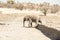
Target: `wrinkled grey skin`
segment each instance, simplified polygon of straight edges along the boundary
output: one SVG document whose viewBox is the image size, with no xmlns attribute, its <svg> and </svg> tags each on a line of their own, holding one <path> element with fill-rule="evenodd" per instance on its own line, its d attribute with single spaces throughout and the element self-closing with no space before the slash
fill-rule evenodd
<svg viewBox="0 0 60 40">
<path fill-rule="evenodd" d="M 28 27 L 32 27 L 32 24 L 33 22 L 37 24 L 40 23 L 42 23 L 39 17 L 38 19 L 36 16 L 30 16 L 28 15 L 24 17 L 23 22 L 23 27 L 25 27 L 25 21 L 29 21 Z"/>
</svg>

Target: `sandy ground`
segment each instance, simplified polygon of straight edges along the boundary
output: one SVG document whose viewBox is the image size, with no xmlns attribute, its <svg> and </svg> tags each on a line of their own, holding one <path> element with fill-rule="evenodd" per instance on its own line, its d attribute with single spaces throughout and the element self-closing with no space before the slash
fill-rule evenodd
<svg viewBox="0 0 60 40">
<path fill-rule="evenodd" d="M 0 14 L 0 23 L 2 23 L 2 25 L 0 25 L 0 40 L 52 40 L 50 38 L 46 36 L 39 30 L 35 28 L 27 28 L 23 27 L 23 17 L 25 17 L 21 15 L 21 14 L 17 16 L 14 14 L 10 15 L 12 14 L 8 15 L 9 14 L 5 15 L 7 14 L 2 15 L 4 14 Z M 56 29 L 56 30 L 60 31 L 60 18 L 59 20 L 60 17 L 58 16 L 41 16 L 42 24 L 50 28 Z M 23 15 L 24 15 L 24 14 L 23 13 Z M 3 23 L 4 23 L 4 24 L 3 25 Z"/>
<path fill-rule="evenodd" d="M 0 25 L 0 40 L 51 40 L 44 35 L 42 34 L 44 33 L 42 33 L 36 29 L 34 28 L 26 28 L 21 25 L 23 25 L 22 20 L 23 17 L 18 17 L 20 18 L 17 18 L 14 20 L 10 22 L 7 22 L 6 25 Z M 10 25 L 7 25 L 8 24 Z"/>
<path fill-rule="evenodd" d="M 0 40 L 51 40 L 47 37 L 43 33 L 35 28 L 25 28 L 25 27 L 23 27 L 23 23 L 22 20 L 23 20 L 23 17 L 20 17 L 13 20 L 12 21 L 7 21 L 7 22 L 5 22 L 5 25 L 0 25 Z M 52 21 L 49 22 L 49 21 L 46 19 L 46 17 L 43 17 L 42 19 L 45 18 L 44 20 L 45 22 L 43 22 L 44 25 L 48 26 L 53 28 L 56 28 L 57 30 L 60 30 L 60 27 L 59 24 L 57 25 L 55 23 L 53 24 L 53 22 Z M 55 21 L 58 21 L 58 23 L 60 23 L 59 21 L 55 19 Z M 57 17 L 57 18 L 60 19 Z M 51 17 L 50 18 L 51 19 Z M 54 20 L 54 19 L 52 18 Z M 4 22 L 2 21 L 4 23 Z M 46 23 L 46 22 L 48 22 Z M 8 25 L 8 24 L 10 24 Z M 48 18 L 49 18 L 49 17 Z M 52 23 L 51 22 L 52 22 Z M 53 27 L 52 26 L 53 26 Z"/>
</svg>

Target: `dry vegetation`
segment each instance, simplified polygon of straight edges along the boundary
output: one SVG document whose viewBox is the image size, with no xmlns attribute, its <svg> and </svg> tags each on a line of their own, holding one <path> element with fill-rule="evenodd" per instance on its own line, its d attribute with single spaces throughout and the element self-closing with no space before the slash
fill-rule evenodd
<svg viewBox="0 0 60 40">
<path fill-rule="evenodd" d="M 39 10 L 43 12 L 45 16 L 47 12 L 48 13 L 58 13 L 56 12 L 60 11 L 60 6 L 58 4 L 50 5 L 50 3 L 46 3 L 46 2 L 38 4 L 30 3 L 12 3 L 6 2 L 8 3 L 1 3 L 0 1 L 0 7 L 5 8 L 14 8 L 22 10 L 24 9 L 35 10 Z"/>
</svg>

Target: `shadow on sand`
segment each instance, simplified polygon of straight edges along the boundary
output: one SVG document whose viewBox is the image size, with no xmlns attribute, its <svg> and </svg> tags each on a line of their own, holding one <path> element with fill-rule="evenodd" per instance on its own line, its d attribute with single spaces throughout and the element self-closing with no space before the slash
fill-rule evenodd
<svg viewBox="0 0 60 40">
<path fill-rule="evenodd" d="M 60 31 L 56 30 L 57 29 L 50 28 L 44 25 L 38 25 L 37 24 L 36 29 L 40 30 L 43 34 L 52 40 L 60 40 Z"/>
</svg>

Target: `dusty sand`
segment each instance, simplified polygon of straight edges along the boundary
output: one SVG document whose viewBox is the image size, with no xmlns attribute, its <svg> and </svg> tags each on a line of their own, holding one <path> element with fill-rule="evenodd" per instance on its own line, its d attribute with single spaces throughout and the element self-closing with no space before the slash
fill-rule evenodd
<svg viewBox="0 0 60 40">
<path fill-rule="evenodd" d="M 23 18 L 26 14 L 25 15 L 24 14 L 18 14 L 18 17 L 17 14 L 0 14 L 0 23 L 4 23 L 5 25 L 0 25 L 0 40 L 52 40 L 43 34 L 41 31 L 35 28 L 25 28 L 25 27 L 23 27 Z M 60 31 L 60 17 L 59 16 L 41 16 L 42 24 L 47 26 L 47 27 L 52 28 Z M 22 16 L 23 15 L 23 16 Z"/>
<path fill-rule="evenodd" d="M 23 25 L 22 21 L 22 17 L 18 17 L 20 18 L 16 18 L 15 20 L 8 22 L 6 22 L 6 25 L 0 25 L 0 40 L 51 40 L 44 35 L 42 34 L 44 33 L 42 33 L 36 29 L 34 28 L 26 28 L 21 25 Z M 7 25 L 8 24 L 10 25 Z"/>
</svg>

